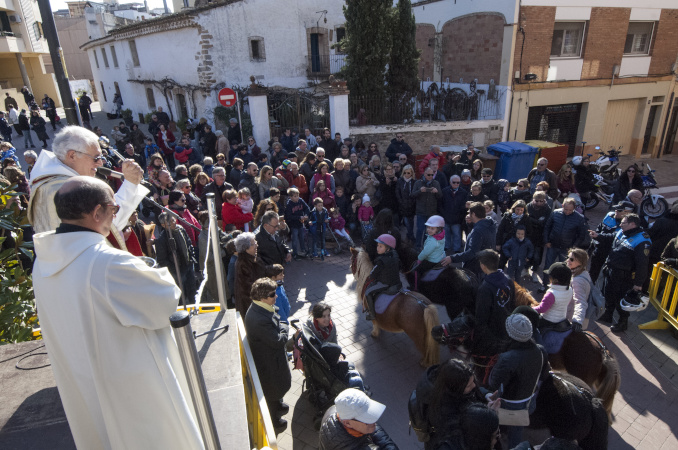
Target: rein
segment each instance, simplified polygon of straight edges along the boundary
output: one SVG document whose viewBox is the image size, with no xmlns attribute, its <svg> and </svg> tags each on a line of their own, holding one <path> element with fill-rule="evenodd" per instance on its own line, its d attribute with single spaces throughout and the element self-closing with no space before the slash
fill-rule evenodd
<svg viewBox="0 0 678 450">
<path fill-rule="evenodd" d="M 611 356 L 609 351 L 607 348 L 598 337 L 594 334 L 588 331 L 584 331 L 584 333 L 598 344 L 605 355 L 606 357 L 610 357 Z"/>
</svg>

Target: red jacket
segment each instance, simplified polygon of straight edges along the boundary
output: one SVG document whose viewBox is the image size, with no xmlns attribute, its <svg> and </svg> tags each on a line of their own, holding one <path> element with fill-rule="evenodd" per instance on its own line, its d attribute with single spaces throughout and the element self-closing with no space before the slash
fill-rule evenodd
<svg viewBox="0 0 678 450">
<path fill-rule="evenodd" d="M 222 217 L 224 229 L 227 224 L 235 225 L 238 230 L 243 230 L 245 224 L 253 220 L 253 213 L 243 213 L 239 206 L 230 203 L 224 200 L 222 207 Z"/>
<path fill-rule="evenodd" d="M 323 201 L 323 205 L 328 211 L 335 206 L 334 196 L 328 188 L 324 189 L 326 190 L 321 191 L 318 189 L 315 190 L 313 197 L 313 199 L 317 198 L 321 198 Z"/>
<path fill-rule="evenodd" d="M 173 149 L 165 145 L 165 142 L 162 137 L 162 131 L 158 130 L 157 141 L 159 147 L 163 152 L 164 154 L 168 155 L 173 153 Z M 175 138 L 173 134 L 170 130 L 166 130 L 168 144 L 169 143 L 175 142 Z"/>
<path fill-rule="evenodd" d="M 424 158 L 424 160 L 420 163 L 419 170 L 419 176 L 422 176 L 429 165 L 431 159 L 435 158 L 439 160 L 439 168 L 442 168 L 446 163 L 444 154 L 441 152 L 437 155 L 431 150 Z"/>
</svg>

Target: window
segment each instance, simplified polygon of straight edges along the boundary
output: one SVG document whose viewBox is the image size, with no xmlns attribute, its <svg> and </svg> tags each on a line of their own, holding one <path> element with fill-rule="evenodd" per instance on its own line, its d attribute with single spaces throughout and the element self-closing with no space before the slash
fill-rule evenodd
<svg viewBox="0 0 678 450">
<path fill-rule="evenodd" d="M 250 61 L 265 61 L 265 56 L 264 39 L 261 37 L 250 37 L 249 41 Z"/>
<path fill-rule="evenodd" d="M 106 48 L 101 48 L 101 51 L 104 62 L 105 67 L 108 68 L 109 68 L 109 64 L 107 56 L 105 49 Z"/>
<path fill-rule="evenodd" d="M 648 54 L 653 31 L 654 23 L 652 22 L 630 22 L 628 28 L 624 50 L 624 54 L 629 55 L 646 55 Z"/>
<path fill-rule="evenodd" d="M 95 50 L 94 49 L 93 53 L 95 61 L 95 62 L 97 69 L 101 68 L 99 67 L 99 63 L 97 55 Z"/>
<path fill-rule="evenodd" d="M 33 25 L 33 27 L 35 35 L 36 40 L 38 40 L 42 38 L 43 36 L 42 24 L 39 22 L 34 22 Z"/>
<path fill-rule="evenodd" d="M 118 68 L 118 63 L 116 51 L 114 46 L 110 46 L 111 53 L 113 61 L 114 67 Z"/>
<path fill-rule="evenodd" d="M 551 57 L 580 57 L 581 53 L 584 34 L 585 22 L 555 22 L 551 53 Z"/>
<path fill-rule="evenodd" d="M 337 44 L 335 48 L 336 53 L 341 54 L 345 53 L 344 52 L 343 48 L 338 44 L 344 39 L 346 35 L 346 31 L 344 27 L 339 27 L 337 28 L 336 29 L 336 42 Z M 429 45 L 430 47 L 430 42 Z"/>
<path fill-rule="evenodd" d="M 106 100 L 107 102 L 106 94 L 103 83 L 101 82 L 100 81 L 101 92 L 103 96 L 105 102 Z"/>
<path fill-rule="evenodd" d="M 154 110 L 155 110 L 156 106 L 153 89 L 151 88 L 147 88 L 146 91 L 147 100 L 149 108 L 149 109 Z"/>
<path fill-rule="evenodd" d="M 140 63 L 138 54 L 136 44 L 134 40 L 130 40 L 129 42 L 129 46 L 132 57 L 134 67 L 139 67 Z"/>
</svg>

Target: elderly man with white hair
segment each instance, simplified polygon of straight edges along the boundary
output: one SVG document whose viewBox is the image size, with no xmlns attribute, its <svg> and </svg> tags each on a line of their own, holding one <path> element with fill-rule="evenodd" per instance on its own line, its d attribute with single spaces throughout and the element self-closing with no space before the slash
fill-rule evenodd
<svg viewBox="0 0 678 450">
<path fill-rule="evenodd" d="M 95 176 L 97 168 L 102 166 L 105 159 L 99 146 L 99 137 L 87 129 L 77 126 L 67 126 L 57 133 L 52 144 L 53 152 L 42 150 L 31 173 L 31 197 L 28 209 L 28 218 L 36 233 L 55 230 L 61 222 L 57 214 L 54 199 L 55 194 L 64 183 L 74 176 Z M 139 184 L 143 178 L 143 169 L 132 160 L 125 160 L 122 165 L 122 170 L 125 180 L 115 195 L 115 202 L 121 207 L 113 221 L 114 228 L 110 232 L 115 238 L 118 248 L 126 250 L 125 242 L 121 231 L 127 224 L 130 216 L 142 199 L 150 191 Z"/>
</svg>

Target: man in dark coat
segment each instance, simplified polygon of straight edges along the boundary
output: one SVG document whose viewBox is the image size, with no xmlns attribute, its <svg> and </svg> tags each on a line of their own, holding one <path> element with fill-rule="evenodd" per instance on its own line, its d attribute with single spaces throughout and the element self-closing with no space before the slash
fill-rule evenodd
<svg viewBox="0 0 678 450">
<path fill-rule="evenodd" d="M 160 267 L 167 267 L 170 272 L 179 286 L 179 278 L 176 272 L 176 267 L 172 247 L 175 246 L 181 281 L 181 285 L 185 298 L 187 304 L 194 304 L 197 287 L 192 257 L 193 251 L 191 241 L 186 232 L 182 227 L 178 226 L 175 218 L 164 212 L 158 218 L 163 230 L 155 241 L 155 246 L 157 262 Z M 170 240 L 174 240 L 175 244 L 171 244 Z"/>
<path fill-rule="evenodd" d="M 168 114 L 163 111 L 162 107 L 158 107 L 157 113 L 156 113 L 159 123 L 164 124 L 166 128 L 168 128 L 170 120 L 170 118 Z"/>
<path fill-rule="evenodd" d="M 527 177 L 530 184 L 530 194 L 535 194 L 537 184 L 542 181 L 546 181 L 549 185 L 548 195 L 553 199 L 557 199 L 559 193 L 557 185 L 557 177 L 554 171 L 547 168 L 548 164 L 548 159 L 541 157 L 537 163 L 537 167 L 532 169 L 529 173 Z"/>
<path fill-rule="evenodd" d="M 56 108 L 54 100 L 50 98 L 47 94 L 45 94 L 42 102 L 42 106 L 45 111 L 48 118 L 49 118 L 51 126 L 52 126 L 53 130 L 56 130 Z"/>
<path fill-rule="evenodd" d="M 6 111 L 9 111 L 11 105 L 14 105 L 14 108 L 18 110 L 18 104 L 15 99 L 11 97 L 9 93 L 6 93 L 6 97 L 4 101 Z"/>
<path fill-rule="evenodd" d="M 249 162 L 246 167 L 246 171 L 241 174 L 239 184 L 237 190 L 247 187 L 250 191 L 255 209 L 259 201 L 259 193 L 258 184 L 255 178 L 258 172 L 258 166 L 253 162 Z"/>
<path fill-rule="evenodd" d="M 461 252 L 462 246 L 462 226 L 464 222 L 466 214 L 466 210 L 465 206 L 469 192 L 460 187 L 461 178 L 457 175 L 450 176 L 450 185 L 444 188 L 442 192 L 442 215 L 445 220 L 445 236 L 446 242 L 445 246 L 446 250 L 451 250 L 455 253 Z"/>
<path fill-rule="evenodd" d="M 227 133 L 227 137 L 229 141 L 232 145 L 235 140 L 237 144 L 242 143 L 241 130 L 240 126 L 236 118 L 230 118 L 229 121 L 229 127 Z"/>
<path fill-rule="evenodd" d="M 223 201 L 223 194 L 225 190 L 233 189 L 233 186 L 225 181 L 226 177 L 225 170 L 220 167 L 215 167 L 212 175 L 214 181 L 206 185 L 202 193 L 200 198 L 203 204 L 207 205 L 206 193 L 215 193 L 215 210 L 218 217 L 221 217 L 221 213 Z"/>
<path fill-rule="evenodd" d="M 404 154 L 408 156 L 412 155 L 412 148 L 404 141 L 404 137 L 402 132 L 396 133 L 396 138 L 392 139 L 391 143 L 385 152 L 385 156 L 388 158 L 389 162 L 393 162 L 398 159 L 399 154 Z"/>
<path fill-rule="evenodd" d="M 256 239 L 258 244 L 258 257 L 264 264 L 269 265 L 278 264 L 283 265 L 287 262 L 291 261 L 292 257 L 291 249 L 286 245 L 277 233 L 279 225 L 279 217 L 277 213 L 273 211 L 268 211 L 263 215 L 261 225 L 256 235 Z"/>
<path fill-rule="evenodd" d="M 213 133 L 212 128 L 209 124 L 204 126 L 205 134 L 202 140 L 202 149 L 204 156 L 208 156 L 213 158 L 213 160 L 216 160 L 216 150 L 217 136 Z"/>
<path fill-rule="evenodd" d="M 157 145 L 157 137 L 160 123 L 158 118 L 156 114 L 153 114 L 151 120 L 149 124 L 148 129 L 149 134 L 153 137 Z"/>
<path fill-rule="evenodd" d="M 479 344 L 478 350 L 482 355 L 491 356 L 501 352 L 508 341 L 504 323 L 515 308 L 515 295 L 513 282 L 499 267 L 500 256 L 496 251 L 487 249 L 478 253 L 477 257 L 479 265 L 485 276 L 478 290 L 476 300 L 475 323 L 476 340 Z"/>
<path fill-rule="evenodd" d="M 325 150 L 327 159 L 332 162 L 338 157 L 340 153 L 340 149 L 335 140 L 331 138 L 331 133 L 329 128 L 324 128 L 323 133 L 323 139 L 319 143 L 319 147 L 321 147 Z"/>
<path fill-rule="evenodd" d="M 465 247 L 463 252 L 454 254 L 443 259 L 440 263 L 445 266 L 453 262 L 462 262 L 464 268 L 472 271 L 481 279 L 484 274 L 477 259 L 477 254 L 482 250 L 495 248 L 496 242 L 496 223 L 490 218 L 486 218 L 486 213 L 484 205 L 479 202 L 475 202 L 470 205 L 469 212 L 469 220 L 473 224 L 473 228 L 467 237 Z"/>
<path fill-rule="evenodd" d="M 288 340 L 289 325 L 281 321 L 275 305 L 277 284 L 269 278 L 259 278 L 252 286 L 251 293 L 252 303 L 245 316 L 244 323 L 249 343 L 262 388 L 276 432 L 284 430 L 288 422 L 281 417 L 289 411 L 289 406 L 283 402 L 283 398 L 291 386 L 291 374 L 287 360 L 285 347 Z"/>
</svg>

